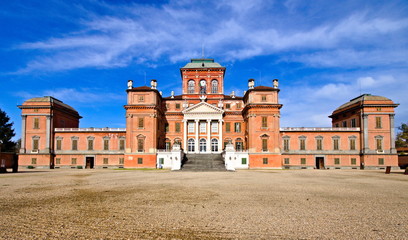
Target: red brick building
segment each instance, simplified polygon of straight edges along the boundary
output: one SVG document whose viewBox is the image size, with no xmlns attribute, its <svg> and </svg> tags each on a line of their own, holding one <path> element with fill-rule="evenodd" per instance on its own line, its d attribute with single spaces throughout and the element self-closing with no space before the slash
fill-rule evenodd
<svg viewBox="0 0 408 240">
<path fill-rule="evenodd" d="M 387 166 L 398 167 L 398 160 L 394 142 L 394 108 L 399 105 L 385 97 L 364 94 L 340 106 L 329 116 L 332 120 L 332 127 L 322 128 L 280 128 L 280 110 L 278 80 L 274 80 L 271 86 L 256 86 L 253 79 L 248 80 L 248 87 L 243 96 L 225 95 L 224 88 L 224 77 L 226 69 L 212 59 L 193 59 L 180 70 L 182 81 L 182 94 L 163 97 L 157 88 L 157 80 L 151 80 L 151 86 L 133 87 L 132 81 L 128 81 L 126 112 L 126 129 L 98 128 L 79 128 L 79 121 L 81 117 L 75 109 L 52 97 L 45 97 L 29 99 L 19 106 L 22 111 L 22 141 L 19 159 L 20 166 L 28 166 L 54 168 L 71 167 L 103 168 L 108 167 L 159 167 L 172 168 L 177 155 L 172 155 L 172 150 L 181 148 L 183 154 L 222 154 L 228 145 L 227 155 L 223 154 L 231 169 L 248 168 L 379 168 Z"/>
</svg>

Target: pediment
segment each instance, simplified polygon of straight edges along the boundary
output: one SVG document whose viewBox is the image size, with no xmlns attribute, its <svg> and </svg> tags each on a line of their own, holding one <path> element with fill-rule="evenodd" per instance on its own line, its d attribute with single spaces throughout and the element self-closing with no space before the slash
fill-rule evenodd
<svg viewBox="0 0 408 240">
<path fill-rule="evenodd" d="M 217 107 L 212 105 L 205 102 L 201 102 L 199 103 L 194 105 L 184 110 L 183 113 L 186 114 L 190 113 L 191 114 L 222 114 L 224 111 L 221 109 Z"/>
</svg>

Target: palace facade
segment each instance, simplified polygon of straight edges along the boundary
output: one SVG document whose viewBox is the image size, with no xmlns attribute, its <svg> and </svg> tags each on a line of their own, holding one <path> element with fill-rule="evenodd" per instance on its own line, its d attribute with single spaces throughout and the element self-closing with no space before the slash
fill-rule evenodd
<svg viewBox="0 0 408 240">
<path fill-rule="evenodd" d="M 49 96 L 29 99 L 19 106 L 22 111 L 22 132 L 19 162 L 20 167 L 71 168 L 151 168 L 162 167 L 176 170 L 181 168 L 185 154 L 205 154 L 222 155 L 227 169 L 264 168 L 382 168 L 386 166 L 398 167 L 398 160 L 394 142 L 394 108 L 399 105 L 385 97 L 366 94 L 359 96 L 340 106 L 329 116 L 332 120 L 332 127 L 313 128 L 295 127 L 280 128 L 280 110 L 278 80 L 273 80 L 271 86 L 256 86 L 253 79 L 248 80 L 248 87 L 243 96 L 236 96 L 234 92 L 225 96 L 224 79 L 226 69 L 212 59 L 193 59 L 180 70 L 182 81 L 182 94 L 163 97 L 157 86 L 157 80 L 151 80 L 151 87 L 143 86 L 134 87 L 132 80 L 128 81 L 126 112 L 126 128 L 79 128 L 80 115 L 75 109 L 59 100 Z"/>
</svg>

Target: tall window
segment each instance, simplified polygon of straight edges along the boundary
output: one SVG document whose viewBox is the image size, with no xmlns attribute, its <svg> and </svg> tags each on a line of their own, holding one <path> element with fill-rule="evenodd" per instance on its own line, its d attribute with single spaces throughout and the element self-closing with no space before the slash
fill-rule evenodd
<svg viewBox="0 0 408 240">
<path fill-rule="evenodd" d="M 137 145 L 138 152 L 144 152 L 144 138 L 138 138 Z"/>
<path fill-rule="evenodd" d="M 104 150 L 109 150 L 109 138 L 104 138 L 103 140 L 104 146 Z"/>
<path fill-rule="evenodd" d="M 199 142 L 200 152 L 206 152 L 206 139 L 202 138 L 204 139 L 200 139 Z"/>
<path fill-rule="evenodd" d="M 206 133 L 206 122 L 200 122 L 200 133 Z"/>
<path fill-rule="evenodd" d="M 381 117 L 376 117 L 376 128 L 382 128 L 382 124 Z"/>
<path fill-rule="evenodd" d="M 218 81 L 216 80 L 212 80 L 211 85 L 211 93 L 218 93 Z"/>
<path fill-rule="evenodd" d="M 73 151 L 78 150 L 78 139 L 76 138 L 72 138 L 72 150 L 75 150 Z"/>
<path fill-rule="evenodd" d="M 35 129 L 39 129 L 39 118 L 34 118 L 33 128 Z"/>
<path fill-rule="evenodd" d="M 323 138 L 321 137 L 317 137 L 316 140 L 316 150 L 322 150 L 323 148 L 323 143 L 322 145 Z"/>
<path fill-rule="evenodd" d="M 225 125 L 226 127 L 226 132 L 230 132 L 231 130 L 230 131 L 231 127 L 230 129 L 230 123 L 228 122 L 227 121 Z"/>
<path fill-rule="evenodd" d="M 144 128 L 144 118 L 143 117 L 139 117 L 138 120 L 138 128 L 141 128 L 139 129 Z"/>
<path fill-rule="evenodd" d="M 350 150 L 356 150 L 356 138 L 354 137 L 350 137 L 349 140 Z"/>
<path fill-rule="evenodd" d="M 180 131 L 180 124 L 181 123 L 177 122 L 175 124 L 175 132 L 179 133 Z"/>
<path fill-rule="evenodd" d="M 56 150 L 61 150 L 62 148 L 62 139 L 57 139 L 56 146 Z"/>
<path fill-rule="evenodd" d="M 34 136 L 33 139 L 33 148 L 32 146 L 33 150 L 38 150 L 39 148 L 39 137 L 38 136 Z"/>
<path fill-rule="evenodd" d="M 214 152 L 218 152 L 218 140 L 216 139 L 212 139 L 211 142 L 211 151 Z"/>
<path fill-rule="evenodd" d="M 263 138 L 262 141 L 262 151 L 266 152 L 267 150 L 268 152 L 268 139 L 267 138 Z"/>
<path fill-rule="evenodd" d="M 262 118 L 262 128 L 267 128 L 267 118 L 268 117 L 264 116 Z"/>
<path fill-rule="evenodd" d="M 119 150 L 124 150 L 125 148 L 125 139 L 120 139 L 119 142 Z"/>
<path fill-rule="evenodd" d="M 339 139 L 340 141 L 339 137 L 333 137 L 333 150 L 339 150 Z"/>
<path fill-rule="evenodd" d="M 190 152 L 194 152 L 195 150 L 195 140 L 193 139 L 189 139 L 188 142 L 188 151 Z"/>
<path fill-rule="evenodd" d="M 347 127 L 347 121 L 343 121 L 342 123 L 342 127 Z"/>
<path fill-rule="evenodd" d="M 377 151 L 381 151 L 383 150 L 382 141 L 382 139 L 383 141 L 382 136 L 378 136 L 374 139 L 376 139 L 376 149 Z"/>
<path fill-rule="evenodd" d="M 194 93 L 195 91 L 195 84 L 194 80 L 190 80 L 189 82 L 188 80 L 188 93 Z"/>
<path fill-rule="evenodd" d="M 93 145 L 93 140 L 94 142 L 93 138 L 88 138 L 88 150 L 93 150 L 94 146 Z"/>
<path fill-rule="evenodd" d="M 211 125 L 211 132 L 216 133 L 218 132 L 218 122 L 212 122 Z"/>
<path fill-rule="evenodd" d="M 194 127 L 195 123 L 193 122 L 188 122 L 188 133 L 194 133 Z"/>
<path fill-rule="evenodd" d="M 351 127 L 356 127 L 356 119 L 351 119 Z"/>
<path fill-rule="evenodd" d="M 306 150 L 306 137 L 299 137 L 299 149 L 302 150 Z"/>
<path fill-rule="evenodd" d="M 236 151 L 243 151 L 243 142 L 241 138 L 237 138 L 239 139 L 236 139 L 235 144 Z"/>
<path fill-rule="evenodd" d="M 289 151 L 290 147 L 290 141 L 289 143 L 290 139 L 289 137 L 284 137 L 283 141 L 284 145 L 283 143 L 284 147 L 284 151 Z"/>
<path fill-rule="evenodd" d="M 171 149 L 171 143 L 170 139 L 166 139 L 165 142 L 165 147 L 166 151 L 172 150 Z"/>
<path fill-rule="evenodd" d="M 235 130 L 234 128 L 235 132 L 239 133 L 237 132 L 241 132 L 241 123 L 237 122 L 239 123 L 235 123 Z"/>
</svg>

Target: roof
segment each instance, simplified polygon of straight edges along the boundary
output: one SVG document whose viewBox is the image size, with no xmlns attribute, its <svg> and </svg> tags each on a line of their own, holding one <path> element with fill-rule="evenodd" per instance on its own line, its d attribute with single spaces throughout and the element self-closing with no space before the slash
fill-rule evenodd
<svg viewBox="0 0 408 240">
<path fill-rule="evenodd" d="M 199 58 L 201 59 L 191 59 L 191 62 L 186 64 L 183 68 L 222 68 L 224 67 L 219 64 L 220 63 L 214 62 L 214 59 Z"/>
<path fill-rule="evenodd" d="M 50 96 L 46 96 L 42 97 L 38 97 L 29 99 L 24 102 L 50 102 L 57 103 L 57 104 L 67 108 L 76 112 L 77 112 L 74 108 L 62 102 L 62 101 Z"/>
<path fill-rule="evenodd" d="M 265 86 L 257 86 L 252 89 L 256 90 L 276 90 L 276 88 Z"/>
<path fill-rule="evenodd" d="M 146 86 L 141 86 L 139 87 L 135 87 L 131 89 L 128 90 L 150 90 L 153 88 Z"/>
<path fill-rule="evenodd" d="M 369 94 L 363 94 L 353 99 L 337 108 L 335 111 L 341 109 L 342 109 L 357 103 L 359 102 L 370 101 L 387 101 L 393 103 L 391 102 L 393 101 L 388 98 L 382 96 L 378 96 Z"/>
</svg>

